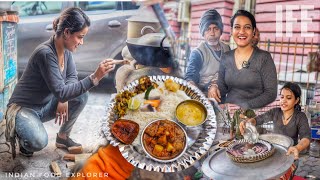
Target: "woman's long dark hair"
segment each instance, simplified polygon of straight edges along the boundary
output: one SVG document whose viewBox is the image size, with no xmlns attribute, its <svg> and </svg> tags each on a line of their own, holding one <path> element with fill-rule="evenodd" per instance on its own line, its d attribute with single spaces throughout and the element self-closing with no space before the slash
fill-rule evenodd
<svg viewBox="0 0 320 180">
<path fill-rule="evenodd" d="M 297 102 L 294 106 L 295 110 L 300 111 L 301 111 L 300 101 L 301 99 L 301 89 L 299 85 L 295 83 L 290 82 L 286 82 L 288 83 L 285 83 L 283 87 L 281 88 L 281 92 L 284 89 L 289 89 L 294 95 L 296 100 L 298 97 L 299 99 L 298 104 Z"/>
<path fill-rule="evenodd" d="M 89 27 L 90 25 L 90 20 L 88 16 L 79 8 L 75 7 L 71 7 L 73 8 L 69 8 L 63 11 L 59 17 L 54 20 L 53 24 L 53 28 L 57 36 L 61 36 L 66 28 L 70 31 L 71 34 L 78 32 L 82 30 L 86 27 Z"/>
</svg>

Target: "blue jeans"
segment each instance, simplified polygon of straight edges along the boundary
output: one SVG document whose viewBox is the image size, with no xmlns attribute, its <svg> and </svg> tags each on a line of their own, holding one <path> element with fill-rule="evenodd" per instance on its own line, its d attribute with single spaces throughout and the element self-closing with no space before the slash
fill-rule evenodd
<svg viewBox="0 0 320 180">
<path fill-rule="evenodd" d="M 52 100 L 48 102 L 45 106 L 41 107 L 34 107 L 30 108 L 22 107 L 16 116 L 16 120 L 15 125 L 16 132 L 19 139 L 19 144 L 25 149 L 31 152 L 39 151 L 45 147 L 48 143 L 48 135 L 42 123 L 46 122 L 56 118 L 56 112 L 58 101 L 56 98 L 52 98 Z M 69 101 L 68 102 L 68 119 L 60 128 L 59 133 L 66 133 L 68 137 L 70 133 L 75 122 L 87 103 L 89 93 L 87 92 Z"/>
</svg>

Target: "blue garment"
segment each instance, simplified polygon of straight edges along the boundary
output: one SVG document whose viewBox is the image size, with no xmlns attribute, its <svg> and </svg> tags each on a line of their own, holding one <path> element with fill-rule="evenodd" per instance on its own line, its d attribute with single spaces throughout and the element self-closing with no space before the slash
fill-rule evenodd
<svg viewBox="0 0 320 180">
<path fill-rule="evenodd" d="M 218 74 L 220 63 L 221 54 L 230 50 L 230 47 L 222 42 L 218 42 L 221 48 L 221 50 L 215 51 L 204 41 L 203 41 L 191 52 L 188 61 L 185 77 L 186 80 L 194 82 L 206 95 L 208 90 L 209 85 L 216 82 L 218 78 Z"/>
<path fill-rule="evenodd" d="M 51 101 L 48 102 L 45 106 L 41 107 L 36 106 L 34 107 L 22 107 L 16 116 L 16 127 L 15 127 L 17 135 L 18 136 L 20 145 L 25 149 L 31 152 L 39 151 L 45 147 L 48 143 L 48 136 L 46 131 L 42 123 L 52 120 L 56 117 L 56 110 L 58 102 L 57 98 L 53 97 Z M 66 133 L 69 137 L 70 132 L 80 113 L 81 113 L 87 102 L 89 93 L 87 92 L 69 101 L 68 102 L 68 119 L 60 128 L 59 133 Z"/>
<path fill-rule="evenodd" d="M 200 79 L 200 75 L 199 73 L 202 67 L 203 62 L 200 54 L 199 51 L 192 51 L 190 54 L 189 60 L 188 61 L 187 70 L 185 75 L 185 79 L 188 81 L 192 81 L 198 84 Z"/>
<path fill-rule="evenodd" d="M 202 68 L 203 63 L 202 56 L 201 56 L 199 51 L 194 50 L 194 51 L 191 52 L 190 55 L 187 67 L 185 78 L 185 80 L 190 81 L 192 81 L 199 85 L 200 79 L 200 72 Z M 203 87 L 199 87 L 203 92 L 207 92 L 207 90 L 211 82 L 209 82 Z M 221 51 L 214 51 L 218 56 L 219 58 L 221 55 Z M 218 61 L 220 61 L 219 59 Z"/>
</svg>

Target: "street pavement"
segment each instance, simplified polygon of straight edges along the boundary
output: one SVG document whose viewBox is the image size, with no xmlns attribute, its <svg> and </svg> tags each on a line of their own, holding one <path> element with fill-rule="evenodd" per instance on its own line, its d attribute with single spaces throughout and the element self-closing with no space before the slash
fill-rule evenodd
<svg viewBox="0 0 320 180">
<path fill-rule="evenodd" d="M 0 180 L 13 179 L 30 179 L 34 180 L 53 179 L 64 179 L 70 176 L 70 171 L 66 166 L 67 162 L 61 159 L 67 151 L 55 148 L 55 142 L 56 134 L 59 129 L 59 125 L 54 124 L 54 121 L 43 123 L 48 133 L 49 141 L 48 146 L 41 151 L 34 153 L 33 157 L 29 158 L 22 156 L 17 153 L 17 156 L 13 161 L 10 153 L 3 151 L 8 151 L 8 146 L 4 144 L 5 140 L 4 133 L 3 135 L 4 126 L 1 127 L 0 146 Z M 110 100 L 111 94 L 115 90 L 107 85 L 108 86 L 101 87 L 90 92 L 88 103 L 79 117 L 73 128 L 71 136 L 76 142 L 82 143 L 85 153 L 92 153 L 102 144 L 107 144 L 106 139 L 104 138 L 100 128 L 102 119 L 105 114 L 107 105 Z M 309 157 L 307 153 L 300 157 L 299 162 L 299 166 L 296 172 L 296 175 L 304 177 L 310 175 L 320 178 L 320 158 Z M 50 165 L 51 161 L 56 161 L 63 172 L 61 177 L 55 177 L 51 174 Z M 146 172 L 144 176 L 142 173 L 139 177 L 146 177 L 142 179 L 149 179 L 153 176 L 148 176 Z M 159 176 L 154 179 L 165 179 Z"/>
<path fill-rule="evenodd" d="M 47 122 L 44 125 L 48 133 L 49 144 L 43 150 L 34 153 L 33 157 L 28 158 L 28 157 L 21 156 L 17 149 L 17 154 L 16 159 L 12 160 L 11 154 L 2 151 L 8 151 L 8 146 L 4 144 L 5 140 L 5 137 L 3 133 L 4 126 L 1 127 L 0 148 L 0 180 L 9 179 L 30 179 L 34 180 L 53 179 L 63 179 L 61 178 L 70 176 L 70 170 L 66 166 L 66 161 L 62 160 L 63 155 L 68 152 L 66 150 L 62 150 L 55 147 L 55 138 L 60 126 L 54 123 L 54 120 Z M 70 136 L 77 142 L 82 144 L 85 153 L 90 153 L 96 150 L 100 144 L 104 144 L 107 143 L 100 130 L 101 121 L 103 116 L 105 115 L 107 104 L 110 100 L 110 93 L 106 93 L 103 89 L 99 89 L 90 92 L 88 102 L 74 126 Z M 50 164 L 52 161 L 56 161 L 61 169 L 62 173 L 62 177 L 55 177 L 51 175 Z M 15 173 L 8 173 L 13 172 Z"/>
<path fill-rule="evenodd" d="M 317 180 L 320 180 L 320 158 L 316 158 L 308 155 L 308 153 L 301 155 L 301 157 L 299 159 L 299 166 L 296 172 L 296 175 L 303 177 L 310 177 L 309 179 L 313 179 L 317 178 Z M 310 178 L 312 177 L 316 177 L 314 178 Z"/>
</svg>

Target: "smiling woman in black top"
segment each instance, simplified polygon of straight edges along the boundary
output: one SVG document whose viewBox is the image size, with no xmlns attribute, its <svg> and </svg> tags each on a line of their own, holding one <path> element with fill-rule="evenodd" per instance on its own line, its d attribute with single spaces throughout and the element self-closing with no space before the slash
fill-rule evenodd
<svg viewBox="0 0 320 180">
<path fill-rule="evenodd" d="M 277 77 L 275 65 L 269 52 L 259 49 L 258 47 L 252 46 L 251 42 L 255 34 L 256 28 L 256 22 L 254 17 L 251 13 L 244 10 L 238 10 L 235 15 L 231 19 L 232 37 L 237 45 L 236 49 L 225 53 L 221 58 L 220 69 L 219 67 L 218 83 L 216 87 L 219 91 L 211 96 L 213 98 L 222 103 L 229 103 L 236 104 L 245 109 L 254 109 L 263 107 L 276 99 L 277 93 Z"/>
</svg>

